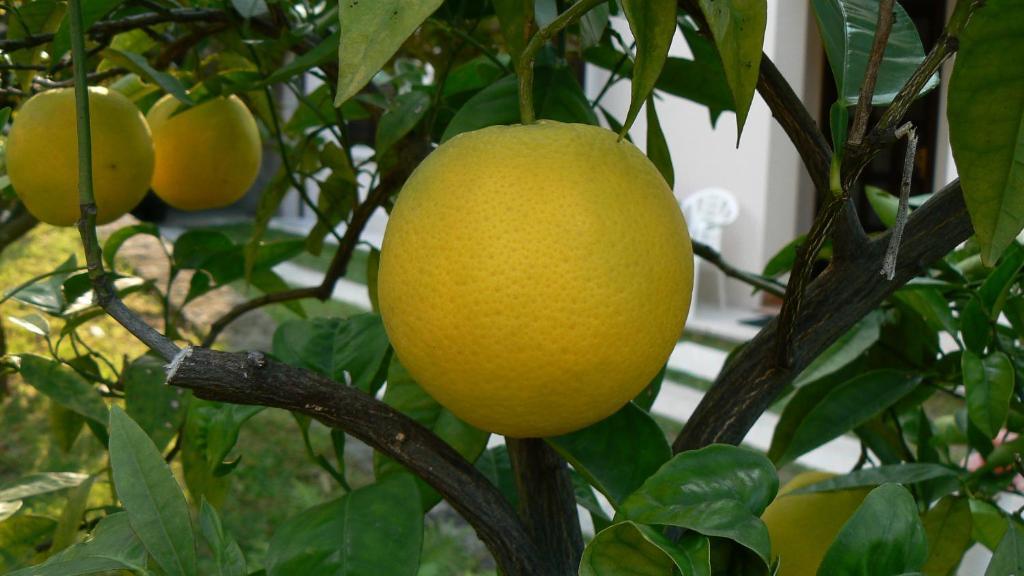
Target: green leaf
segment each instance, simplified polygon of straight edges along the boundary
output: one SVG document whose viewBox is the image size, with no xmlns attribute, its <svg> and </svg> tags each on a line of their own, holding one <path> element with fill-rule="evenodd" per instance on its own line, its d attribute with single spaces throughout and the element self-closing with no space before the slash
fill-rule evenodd
<svg viewBox="0 0 1024 576">
<path fill-rule="evenodd" d="M 335 56 L 339 42 L 339 34 L 335 32 L 325 38 L 314 48 L 296 57 L 290 62 L 267 77 L 264 83 L 268 85 L 280 83 L 330 60 Z"/>
<path fill-rule="evenodd" d="M 1008 528 L 1009 522 L 1000 509 L 988 502 L 972 498 L 969 503 L 972 516 L 972 538 L 991 550 L 995 550 L 1003 538 Z"/>
<path fill-rule="evenodd" d="M 72 488 L 67 495 L 67 503 L 62 512 L 54 533 L 51 546 L 47 552 L 51 554 L 63 550 L 76 543 L 78 538 L 78 531 L 87 507 L 89 495 L 92 489 L 96 476 L 92 475 L 77 487 Z"/>
<path fill-rule="evenodd" d="M 392 576 L 413 576 L 417 574 L 423 535 L 423 518 L 419 508 L 407 504 L 417 498 L 416 484 L 409 475 L 397 474 L 352 492 L 340 498 L 309 509 L 286 521 L 277 529 L 270 542 L 265 563 L 267 576 L 289 576 L 303 574 L 330 576 L 350 576 L 378 574 Z"/>
<path fill-rule="evenodd" d="M 269 13 L 265 0 L 231 0 L 231 4 L 235 9 L 243 18 L 248 19 Z"/>
<path fill-rule="evenodd" d="M 990 0 L 973 13 L 965 32 L 960 36 L 959 51 L 950 83 L 947 116 L 950 128 L 950 142 L 963 190 L 964 197 L 981 250 L 982 259 L 989 266 L 993 265 L 1024 227 L 1024 68 L 1019 65 L 1024 59 L 1024 35 L 1020 34 L 1019 22 L 1024 21 L 1024 4 L 1016 0 Z"/>
<path fill-rule="evenodd" d="M 660 531 L 648 526 L 626 521 L 611 526 L 599 532 L 584 550 L 579 571 L 579 576 L 666 576 L 673 573 L 673 567 L 677 567 L 683 576 L 711 576 L 710 545 L 707 537 L 692 534 L 685 537 L 677 544 L 666 538 Z"/>
<path fill-rule="evenodd" d="M 246 576 L 247 572 L 245 559 L 239 546 L 232 536 L 225 532 L 220 519 L 216 511 L 204 498 L 200 506 L 200 514 L 199 521 L 202 534 L 213 553 L 217 568 L 216 576 Z"/>
<path fill-rule="evenodd" d="M 420 121 L 429 109 L 431 102 L 430 95 L 422 91 L 414 90 L 398 96 L 393 104 L 381 117 L 377 126 L 376 139 L 376 152 L 379 157 L 386 152 L 399 140 L 411 131 Z"/>
<path fill-rule="evenodd" d="M 648 157 L 662 175 L 671 189 L 674 185 L 674 170 L 670 150 L 661 127 L 655 105 L 655 100 L 652 96 L 647 99 L 646 109 L 647 131 L 647 139 L 646 152 Z"/>
<path fill-rule="evenodd" d="M 344 177 L 332 173 L 329 177 L 319 184 L 320 193 L 317 199 L 317 208 L 325 218 L 317 218 L 316 224 L 306 237 L 306 250 L 315 255 L 319 255 L 323 248 L 324 240 L 331 230 L 348 217 L 357 199 L 357 192 L 355 182 Z"/>
<path fill-rule="evenodd" d="M 943 498 L 925 514 L 923 522 L 927 537 L 929 554 L 922 570 L 928 576 L 947 576 L 958 566 L 964 554 L 972 543 L 972 520 L 970 508 L 967 498 L 947 496 Z"/>
<path fill-rule="evenodd" d="M 729 538 L 752 550 L 767 564 L 769 560 L 770 546 L 767 529 L 759 517 L 778 492 L 778 479 L 774 466 L 761 454 L 742 448 L 724 445 L 713 445 L 702 449 L 679 454 L 663 466 L 621 504 L 615 520 L 632 520 L 640 523 L 677 526 L 707 535 Z"/>
<path fill-rule="evenodd" d="M 11 501 L 0 501 L 0 522 L 2 522 L 15 514 L 22 508 L 23 504 L 22 500 L 15 500 Z"/>
<path fill-rule="evenodd" d="M 37 552 L 37 547 L 50 538 L 56 526 L 56 522 L 49 518 L 41 516 L 22 514 L 0 523 L 0 569 L 5 571 L 20 565 L 35 556 Z"/>
<path fill-rule="evenodd" d="M 192 576 L 196 574 L 196 555 L 193 532 L 186 501 L 166 462 L 146 434 L 123 410 L 116 406 L 110 411 L 110 457 L 113 479 L 117 494 L 126 509 L 132 528 L 161 569 L 170 576 Z"/>
<path fill-rule="evenodd" d="M 873 490 L 868 495 L 858 510 L 845 525 L 826 553 L 817 573 L 822 576 L 836 574 L 847 576 L 877 576 L 883 574 L 894 575 L 920 571 L 927 557 L 927 539 L 914 499 L 906 489 L 896 484 L 885 484 Z"/>
<path fill-rule="evenodd" d="M 318 372 L 339 382 L 345 382 L 348 373 L 352 385 L 366 392 L 374 393 L 382 382 L 390 345 L 379 316 L 374 314 L 361 314 L 346 319 L 326 318 L 287 321 L 279 326 L 274 335 L 273 344 L 274 355 L 285 363 Z"/>
<path fill-rule="evenodd" d="M 486 448 L 490 433 L 478 429 L 464 422 L 439 404 L 420 387 L 394 355 L 391 360 L 387 376 L 387 387 L 383 398 L 384 402 L 415 420 L 451 446 L 469 462 L 474 462 Z M 375 474 L 378 480 L 392 474 L 406 472 L 404 466 L 376 451 L 373 460 Z M 418 477 L 416 480 L 425 513 L 440 501 L 440 495 Z"/>
<path fill-rule="evenodd" d="M 592 485 L 601 491 L 615 507 L 637 489 L 653 474 L 670 459 L 672 454 L 663 432 L 651 416 L 633 403 L 629 403 L 613 415 L 577 432 L 547 439 L 548 443 L 564 458 Z M 628 461 L 628 467 L 621 464 Z"/>
<path fill-rule="evenodd" d="M 409 36 L 442 4 L 444 0 L 375 0 L 371 2 L 355 0 L 341 0 L 339 6 L 340 33 L 338 77 L 335 106 L 340 106 L 361 90 L 397 51 Z"/>
<path fill-rule="evenodd" d="M 968 350 L 978 354 L 982 354 L 992 338 L 992 324 L 979 297 L 975 294 L 971 296 L 961 310 L 959 318 L 962 337 Z"/>
<path fill-rule="evenodd" d="M 103 51 L 104 58 L 120 66 L 125 68 L 154 83 L 183 103 L 189 105 L 196 103 L 189 95 L 180 81 L 175 77 L 165 72 L 158 71 L 150 65 L 144 56 L 134 53 L 110 48 Z"/>
<path fill-rule="evenodd" d="M 1014 242 L 1004 253 L 997 267 L 991 272 L 977 292 L 978 297 L 991 320 L 996 320 L 1003 309 L 1011 288 L 1017 281 L 1017 276 L 1024 265 L 1024 246 Z"/>
<path fill-rule="evenodd" d="M 79 414 L 55 402 L 49 402 L 48 418 L 50 425 L 50 431 L 54 441 L 65 454 L 70 452 L 85 423 L 85 418 Z"/>
<path fill-rule="evenodd" d="M 57 315 L 63 312 L 67 305 L 63 292 L 61 288 L 66 279 L 72 274 L 77 265 L 77 260 L 74 253 L 53 271 L 61 271 L 22 289 L 12 296 L 18 301 L 40 309 L 50 314 Z M 8 297 L 13 293 L 7 292 Z"/>
<path fill-rule="evenodd" d="M 485 451 L 477 460 L 475 466 L 504 495 L 513 508 L 518 508 L 519 496 L 509 454 L 505 445 L 500 445 Z"/>
<path fill-rule="evenodd" d="M 732 94 L 737 115 L 738 141 L 751 105 L 756 87 L 767 20 L 767 0 L 699 0 L 699 6 L 708 22 L 724 67 L 725 75 Z"/>
<path fill-rule="evenodd" d="M 807 404 L 794 398 L 787 406 L 780 420 L 769 454 L 777 466 L 791 462 L 800 456 L 859 426 L 890 407 L 916 388 L 921 381 L 922 376 L 889 369 L 881 369 L 861 374 L 834 386 L 829 381 L 824 381 L 826 392 L 820 398 Z M 820 396 L 820 384 L 800 389 L 796 395 Z M 780 436 L 780 429 L 793 431 L 791 437 Z"/>
<path fill-rule="evenodd" d="M 865 194 L 871 207 L 880 220 L 888 229 L 894 226 L 898 209 L 899 199 L 888 192 L 878 187 L 869 185 L 865 187 Z"/>
<path fill-rule="evenodd" d="M 646 412 L 650 411 L 660 392 L 666 372 L 667 364 L 653 377 L 651 381 L 631 402 Z"/>
<path fill-rule="evenodd" d="M 958 332 L 956 319 L 953 315 L 951 305 L 937 288 L 915 287 L 898 290 L 893 297 L 902 302 L 920 315 L 927 325 L 936 332 L 945 331 L 955 337 Z"/>
<path fill-rule="evenodd" d="M 371 247 L 367 258 L 366 265 L 367 290 L 371 304 L 372 311 L 379 314 L 378 286 L 378 282 L 381 251 L 375 247 Z"/>
<path fill-rule="evenodd" d="M 878 0 L 813 0 L 812 4 L 841 102 L 847 106 L 856 105 L 865 75 L 877 25 L 879 5 Z M 925 57 L 924 49 L 914 23 L 898 1 L 894 6 L 894 22 L 882 60 L 872 101 L 875 106 L 889 105 Z M 937 78 L 933 77 L 923 91 L 932 90 L 937 84 Z"/>
<path fill-rule="evenodd" d="M 20 373 L 26 382 L 47 396 L 53 401 L 101 425 L 105 425 L 107 418 L 107 407 L 98 391 L 72 369 L 54 360 L 30 354 L 20 355 Z"/>
<path fill-rule="evenodd" d="M 804 369 L 793 382 L 794 388 L 800 388 L 836 372 L 849 364 L 861 356 L 879 340 L 883 315 L 879 312 L 872 312 L 852 327 L 844 335 L 839 338 Z"/>
<path fill-rule="evenodd" d="M 584 50 L 599 43 L 605 30 L 608 26 L 610 17 L 610 12 L 608 2 L 602 2 L 585 13 L 579 20 L 580 38 L 580 49 Z"/>
<path fill-rule="evenodd" d="M 137 235 L 147 235 L 155 237 L 158 241 L 162 241 L 160 238 L 159 230 L 155 225 L 148 223 L 139 224 L 128 226 L 118 229 L 108 236 L 103 246 L 103 256 L 104 262 L 109 269 L 114 269 L 114 262 L 118 251 L 127 240 Z"/>
<path fill-rule="evenodd" d="M 876 486 L 887 483 L 913 484 L 937 478 L 958 476 L 956 470 L 942 465 L 929 463 L 903 463 L 862 469 L 804 486 L 790 493 L 795 494 L 835 491 L 872 486 Z"/>
<path fill-rule="evenodd" d="M 125 396 L 125 408 L 129 416 L 147 433 L 158 449 L 162 451 L 176 434 L 184 421 L 190 396 L 184 389 L 172 387 L 165 384 L 164 362 L 158 357 L 144 354 L 126 367 L 122 374 Z"/>
<path fill-rule="evenodd" d="M 283 291 L 292 287 L 285 281 L 283 277 L 272 269 L 262 269 L 253 271 L 249 280 L 252 286 L 266 294 Z M 293 313 L 301 318 L 305 318 L 306 314 L 304 309 L 300 300 L 290 300 L 279 303 Z"/>
<path fill-rule="evenodd" d="M 537 118 L 571 123 L 598 124 L 597 119 L 579 84 L 567 68 L 541 67 L 535 69 L 534 84 L 534 101 Z M 515 124 L 519 122 L 518 79 L 514 76 L 506 76 L 474 95 L 456 113 L 444 131 L 441 141 L 446 141 L 458 134 L 490 126 Z"/>
<path fill-rule="evenodd" d="M 494 0 L 494 9 L 498 19 L 508 52 L 514 60 L 518 61 L 528 41 L 534 16 L 534 0 Z"/>
<path fill-rule="evenodd" d="M 1024 534 L 1015 523 L 1010 522 L 1003 538 L 995 550 L 989 565 L 984 576 L 1018 576 L 1024 572 Z"/>
<path fill-rule="evenodd" d="M 636 118 L 641 107 L 653 89 L 662 71 L 675 30 L 676 14 L 676 2 L 672 0 L 619 0 L 623 9 L 636 42 L 636 56 L 631 85 L 631 100 L 624 124 L 622 133 L 629 130 Z"/>
<path fill-rule="evenodd" d="M 967 399 L 967 410 L 970 421 L 983 433 L 992 439 L 998 434 L 1006 421 L 1010 401 L 1014 388 L 1014 369 L 1011 359 L 1000 351 L 983 358 L 968 350 L 964 350 L 961 357 L 963 375 Z"/>
<path fill-rule="evenodd" d="M 90 477 L 86 474 L 67 472 L 52 472 L 48 473 L 38 473 L 25 476 L 0 487 L 0 502 L 16 501 L 35 496 L 63 490 L 77 486 Z"/>
<path fill-rule="evenodd" d="M 40 565 L 11 573 L 6 576 L 76 576 L 124 569 L 145 575 L 146 550 L 132 529 L 126 512 L 119 512 L 102 518 L 93 530 L 89 540 L 72 546 L 58 553 Z"/>
</svg>

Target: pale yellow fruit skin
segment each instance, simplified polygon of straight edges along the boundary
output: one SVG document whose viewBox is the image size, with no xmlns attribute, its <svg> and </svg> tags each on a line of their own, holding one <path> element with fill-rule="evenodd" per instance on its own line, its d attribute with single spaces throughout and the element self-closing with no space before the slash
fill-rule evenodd
<svg viewBox="0 0 1024 576">
<path fill-rule="evenodd" d="M 192 211 L 224 207 L 242 198 L 257 178 L 261 162 L 262 150 L 258 128 L 250 111 L 237 96 L 216 98 L 174 115 L 181 103 L 169 93 L 156 102 L 146 116 L 151 128 L 156 148 L 156 166 L 152 186 L 155 193 L 169 205 L 182 210 Z"/>
<path fill-rule="evenodd" d="M 479 428 L 513 437 L 543 437 L 568 433 L 611 415 L 641 391 L 665 363 L 682 331 L 688 311 L 693 278 L 692 250 L 684 219 L 669 187 L 651 162 L 636 147 L 604 129 L 584 125 L 544 122 L 528 126 L 496 126 L 457 136 L 434 151 L 414 172 L 401 192 L 391 215 L 382 248 L 378 285 L 379 305 L 384 324 L 399 359 L 427 392 L 456 415 Z"/>
<path fill-rule="evenodd" d="M 822 472 L 806 472 L 796 476 L 780 490 L 779 496 L 769 506 L 762 516 L 770 534 L 773 560 L 781 556 L 780 576 L 815 576 L 826 552 L 844 525 L 854 513 L 871 490 L 861 489 L 794 495 L 785 495 L 802 487 L 828 479 L 835 475 Z"/>
<path fill-rule="evenodd" d="M 7 144 L 7 169 L 12 185 L 28 211 L 41 221 L 58 226 L 71 226 L 79 219 L 78 162 L 77 129 L 73 88 L 42 91 L 24 103 L 16 113 Z M 149 129 L 141 113 L 126 96 L 102 87 L 90 87 L 89 92 L 90 122 L 92 143 L 93 188 L 97 211 L 97 221 L 102 224 L 115 220 L 136 206 L 148 190 L 154 167 L 154 148 Z"/>
</svg>

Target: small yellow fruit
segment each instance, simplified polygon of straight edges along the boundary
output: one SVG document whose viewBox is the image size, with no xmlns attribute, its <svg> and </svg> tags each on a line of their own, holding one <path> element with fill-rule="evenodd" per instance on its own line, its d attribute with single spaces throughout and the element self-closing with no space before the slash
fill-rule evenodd
<svg viewBox="0 0 1024 576">
<path fill-rule="evenodd" d="M 7 145 L 7 170 L 13 187 L 29 212 L 41 221 L 58 226 L 68 226 L 75 223 L 80 214 L 78 184 L 78 144 L 74 92 L 72 88 L 42 91 L 24 103 L 16 114 Z M 136 206 L 148 190 L 154 166 L 153 141 L 143 116 L 130 100 L 118 92 L 101 87 L 90 87 L 89 98 L 94 195 L 97 208 L 97 222 L 101 224 L 113 221 Z"/>
<path fill-rule="evenodd" d="M 794 495 L 787 494 L 805 486 L 831 478 L 832 474 L 821 472 L 806 472 L 798 475 L 783 487 L 775 501 L 767 508 L 762 517 L 768 528 L 771 540 L 773 560 L 781 557 L 780 576 L 816 576 L 818 569 L 828 549 L 845 524 L 858 508 L 870 490 L 861 489 Z"/>
<path fill-rule="evenodd" d="M 240 200 L 256 180 L 260 168 L 262 151 L 258 128 L 250 111 L 237 96 L 219 97 L 175 114 L 181 103 L 169 93 L 156 102 L 146 116 L 151 128 L 156 148 L 156 166 L 152 186 L 155 193 L 168 204 L 178 209 L 192 211 L 223 207 Z"/>
<path fill-rule="evenodd" d="M 428 393 L 459 417 L 479 428 L 513 437 L 546 437 L 574 431 L 611 415 L 641 391 L 665 363 L 682 332 L 689 306 L 693 280 L 693 256 L 686 225 L 671 191 L 653 164 L 635 147 L 605 129 L 585 125 L 543 122 L 526 126 L 496 126 L 458 136 L 438 148 L 415 171 L 402 190 L 390 217 L 382 249 L 378 282 L 379 305 L 387 333 L 401 362 Z"/>
</svg>

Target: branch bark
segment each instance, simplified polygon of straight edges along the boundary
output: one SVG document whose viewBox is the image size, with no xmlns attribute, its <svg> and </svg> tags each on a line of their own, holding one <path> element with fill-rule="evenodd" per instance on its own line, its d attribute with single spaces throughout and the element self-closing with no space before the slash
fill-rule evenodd
<svg viewBox="0 0 1024 576">
<path fill-rule="evenodd" d="M 512 576 L 562 575 L 554 572 L 524 529 L 511 506 L 498 490 L 478 471 L 446 443 L 405 415 L 353 387 L 340 385 L 326 377 L 270 360 L 257 353 L 229 353 L 200 348 L 187 348 L 168 367 L 168 384 L 189 389 L 202 399 L 240 404 L 270 406 L 300 412 L 311 416 L 332 427 L 342 429 L 398 461 L 437 490 L 473 527 L 494 556 L 503 573 Z"/>
<path fill-rule="evenodd" d="M 772 321 L 727 364 L 672 446 L 675 452 L 696 449 L 714 443 L 738 444 L 756 420 L 790 382 L 816 357 L 896 289 L 924 271 L 929 264 L 948 253 L 973 233 L 958 180 L 937 193 L 909 217 L 893 281 L 878 275 L 889 239 L 886 235 L 871 241 L 856 259 L 834 263 L 808 287 L 801 310 L 795 321 L 793 356 L 788 364 L 779 362 L 775 350 L 780 333 L 778 319 Z"/>
<path fill-rule="evenodd" d="M 556 574 L 563 576 L 575 576 L 578 572 L 583 550 L 583 542 L 572 482 L 566 462 L 540 438 L 519 439 L 507 438 L 506 442 L 513 467 L 520 499 L 520 515 L 533 542 L 538 545 L 543 556 L 552 563 Z"/>
</svg>

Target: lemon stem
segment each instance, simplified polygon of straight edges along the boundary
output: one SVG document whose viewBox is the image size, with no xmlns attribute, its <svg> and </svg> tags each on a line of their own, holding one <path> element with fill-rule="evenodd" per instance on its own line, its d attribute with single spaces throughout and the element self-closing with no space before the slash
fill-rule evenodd
<svg viewBox="0 0 1024 576">
<path fill-rule="evenodd" d="M 587 12 L 607 0 L 579 0 L 543 28 L 534 33 L 519 58 L 516 66 L 516 70 L 519 77 L 519 95 L 521 124 L 533 124 L 536 120 L 533 104 L 533 66 L 536 55 L 545 43 L 565 28 L 575 22 Z"/>
</svg>

